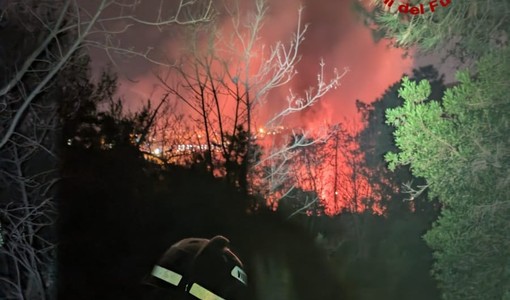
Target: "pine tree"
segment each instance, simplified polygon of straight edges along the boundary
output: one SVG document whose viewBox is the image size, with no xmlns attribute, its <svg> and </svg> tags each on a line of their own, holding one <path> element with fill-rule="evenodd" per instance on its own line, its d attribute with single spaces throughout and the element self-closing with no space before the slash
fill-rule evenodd
<svg viewBox="0 0 510 300">
<path fill-rule="evenodd" d="M 508 95 L 510 91 L 510 48 L 483 57 L 477 65 L 476 73 L 472 76 L 467 70 L 456 74 L 460 84 L 447 90 L 441 101 L 429 100 L 430 84 L 425 80 L 416 83 L 405 78 L 399 94 L 404 100 L 404 105 L 387 111 L 387 122 L 395 127 L 394 137 L 400 152 L 390 152 L 386 156 L 390 169 L 409 164 L 413 175 L 423 177 L 427 182 L 430 197 L 437 197 L 442 205 L 442 212 L 439 219 L 425 237 L 428 244 L 434 251 L 435 260 L 434 275 L 440 282 L 444 299 L 509 299 L 510 295 L 510 223 L 507 218 L 510 213 L 510 191 L 508 187 L 510 180 L 510 142 L 508 138 L 510 106 Z"/>
</svg>

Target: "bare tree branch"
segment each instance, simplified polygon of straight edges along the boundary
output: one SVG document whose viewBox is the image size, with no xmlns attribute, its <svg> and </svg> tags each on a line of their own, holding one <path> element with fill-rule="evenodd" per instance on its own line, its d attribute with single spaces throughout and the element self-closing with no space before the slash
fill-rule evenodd
<svg viewBox="0 0 510 300">
<path fill-rule="evenodd" d="M 426 191 L 429 186 L 428 184 L 424 185 L 418 185 L 416 189 L 412 186 L 414 182 L 410 181 L 403 184 L 402 188 L 402 192 L 409 195 L 409 198 L 408 198 L 404 200 L 411 201 L 415 200 L 418 197 L 424 192 Z"/>
<path fill-rule="evenodd" d="M 27 58 L 22 66 L 15 74 L 10 81 L 7 82 L 0 90 L 0 97 L 5 96 L 23 77 L 34 62 L 40 55 L 44 50 L 46 50 L 51 41 L 56 38 L 56 34 L 62 23 L 67 13 L 68 8 L 71 1 L 69 0 L 65 2 L 57 21 L 54 27 L 46 38 L 32 54 Z"/>
<path fill-rule="evenodd" d="M 330 136 L 324 132 L 311 138 L 311 134 L 299 128 L 290 129 L 284 133 L 290 136 L 283 142 L 270 141 L 273 136 L 258 137 L 258 133 L 253 130 L 255 122 L 261 120 L 257 114 L 259 106 L 270 105 L 266 99 L 267 94 L 272 90 L 289 84 L 297 73 L 295 67 L 300 60 L 299 50 L 307 29 L 302 23 L 302 7 L 297 11 L 298 19 L 295 32 L 288 42 L 279 41 L 269 47 L 261 43 L 261 30 L 269 7 L 265 0 L 256 0 L 251 12 L 241 9 L 237 1 L 227 2 L 223 8 L 231 22 L 228 32 L 221 31 L 221 26 L 214 22 L 204 26 L 192 27 L 188 37 L 188 48 L 180 55 L 180 60 L 162 69 L 156 76 L 169 94 L 175 96 L 174 100 L 182 103 L 191 110 L 190 120 L 196 121 L 193 131 L 197 132 L 196 146 L 206 148 L 202 151 L 209 173 L 229 177 L 229 173 L 236 173 L 233 183 L 239 185 L 244 179 L 245 190 L 253 192 L 257 189 L 265 190 L 264 195 L 270 198 L 271 194 L 285 186 L 287 189 L 279 195 L 288 195 L 297 185 L 290 173 L 293 158 L 298 150 L 325 142 Z M 328 78 L 325 61 L 321 60 L 316 86 L 299 93 L 290 92 L 286 106 L 261 127 L 271 131 L 284 126 L 285 116 L 304 111 L 318 102 L 327 92 L 338 87 L 341 80 L 348 72 L 347 67 L 341 74 L 334 68 L 330 79 Z M 259 150 L 262 143 L 265 148 L 264 154 Z"/>
<path fill-rule="evenodd" d="M 55 188 L 58 181 L 58 156 L 55 150 L 59 145 L 60 113 L 57 108 L 65 102 L 65 89 L 75 88 L 63 85 L 62 80 L 68 83 L 73 80 L 62 76 L 78 61 L 83 50 L 92 47 L 101 47 L 110 55 L 113 50 L 143 57 L 154 64 L 159 62 L 151 56 L 150 48 L 141 52 L 115 44 L 113 36 L 123 33 L 136 24 L 162 29 L 172 24 L 185 25 L 210 22 L 214 18 L 215 12 L 211 0 L 179 0 L 172 16 L 163 17 L 163 0 L 159 8 L 156 20 L 147 20 L 136 17 L 133 11 L 140 1 L 125 1 L 101 0 L 92 12 L 86 11 L 79 0 L 16 0 L 1 4 L 1 19 L 6 18 L 8 30 L 3 30 L 0 34 L 9 36 L 9 29 L 14 29 L 25 38 L 22 49 L 15 49 L 7 43 L 2 49 L 2 73 L 4 80 L 0 82 L 0 217 L 2 224 L 0 235 L 0 289 L 4 299 L 51 299 L 55 298 L 56 236 L 54 225 L 56 219 Z M 119 21 L 128 23 L 119 28 Z M 99 42 L 99 36 L 103 37 L 105 42 Z"/>
</svg>

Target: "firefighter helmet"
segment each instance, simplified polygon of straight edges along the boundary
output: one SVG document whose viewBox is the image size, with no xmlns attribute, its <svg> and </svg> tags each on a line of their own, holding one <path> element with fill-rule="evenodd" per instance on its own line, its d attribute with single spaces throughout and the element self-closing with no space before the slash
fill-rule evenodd
<svg viewBox="0 0 510 300">
<path fill-rule="evenodd" d="M 236 254 L 231 251 L 228 239 L 222 236 L 216 236 L 211 239 L 193 238 L 186 238 L 174 244 L 164 253 L 145 280 L 146 284 L 162 288 L 170 292 L 175 297 L 186 299 L 219 300 L 226 300 L 245 299 L 245 294 L 247 290 L 247 276 L 243 269 L 243 264 Z"/>
</svg>

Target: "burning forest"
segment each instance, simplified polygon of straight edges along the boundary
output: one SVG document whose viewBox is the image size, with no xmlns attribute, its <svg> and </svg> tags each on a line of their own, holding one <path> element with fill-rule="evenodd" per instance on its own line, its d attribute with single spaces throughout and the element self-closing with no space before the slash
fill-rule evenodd
<svg viewBox="0 0 510 300">
<path fill-rule="evenodd" d="M 510 294 L 509 260 L 510 238 L 508 114 L 509 110 L 509 1 L 418 1 L 340 0 L 181 0 L 177 1 L 139 0 L 0 0 L 0 63 L 3 72 L 0 81 L 0 299 L 9 299 L 293 299 L 463 299 L 507 299 Z"/>
</svg>

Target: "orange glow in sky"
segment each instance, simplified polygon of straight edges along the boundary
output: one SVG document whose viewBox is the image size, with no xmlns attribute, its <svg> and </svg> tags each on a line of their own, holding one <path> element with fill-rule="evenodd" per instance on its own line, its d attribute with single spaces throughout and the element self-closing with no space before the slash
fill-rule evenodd
<svg viewBox="0 0 510 300">
<path fill-rule="evenodd" d="M 404 73 L 409 73 L 413 67 L 414 61 L 410 58 L 404 58 L 401 50 L 390 48 L 387 42 L 374 43 L 371 33 L 358 18 L 350 6 L 350 1 L 310 0 L 304 1 L 303 22 L 309 24 L 305 40 L 300 49 L 301 60 L 297 66 L 298 73 L 292 82 L 287 86 L 273 90 L 267 97 L 267 104 L 260 107 L 255 121 L 257 128 L 286 105 L 285 100 L 290 88 L 297 93 L 303 92 L 308 88 L 316 85 L 321 57 L 326 62 L 326 71 L 332 74 L 334 68 L 341 69 L 347 67 L 351 70 L 341 81 L 341 86 L 331 91 L 315 105 L 287 119 L 286 127 L 299 127 L 314 130 L 322 126 L 345 122 L 356 126 L 360 124 L 355 105 L 357 99 L 370 103 L 383 94 L 388 87 L 399 80 Z M 300 3 L 296 0 L 270 1 L 270 6 L 260 42 L 269 45 L 280 40 L 286 42 L 291 38 L 292 31 L 296 29 L 297 13 Z M 130 108 L 135 109 L 149 98 L 155 99 L 156 104 L 163 91 L 154 75 L 153 69 L 144 67 L 142 71 L 129 74 L 130 79 L 120 77 L 119 94 L 124 96 Z M 321 196 L 327 203 L 327 212 L 332 214 L 346 208 L 347 194 L 352 194 L 355 190 L 367 194 L 371 192 L 366 179 L 359 175 L 351 185 L 341 184 L 334 189 L 331 178 L 335 172 L 325 166 L 314 166 L 317 180 L 322 181 Z M 171 38 L 158 42 L 169 50 L 170 55 L 178 56 L 179 41 Z M 337 173 L 342 173 L 345 178 L 352 178 L 353 172 L 345 161 L 337 165 Z M 229 32 L 230 23 L 225 21 L 222 26 L 224 31 Z M 303 178 L 302 187 L 310 186 L 310 182 Z M 345 199 L 343 204 L 338 202 L 339 197 Z M 298 170 L 309 172 L 301 166 Z M 128 72 L 130 67 L 124 66 Z"/>
</svg>

